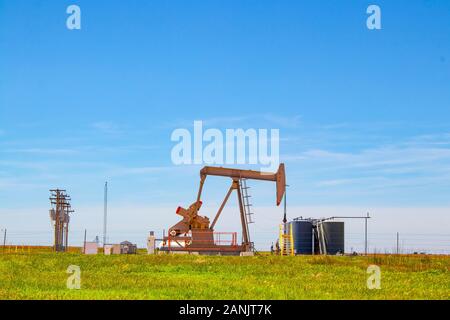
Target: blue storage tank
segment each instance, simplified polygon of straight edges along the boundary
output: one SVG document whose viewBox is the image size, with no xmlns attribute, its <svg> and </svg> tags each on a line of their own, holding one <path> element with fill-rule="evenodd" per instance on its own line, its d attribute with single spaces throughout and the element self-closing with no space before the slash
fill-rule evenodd
<svg viewBox="0 0 450 320">
<path fill-rule="evenodd" d="M 344 222 L 330 221 L 326 221 L 328 222 L 323 222 L 323 226 L 324 234 L 326 245 L 326 250 L 329 255 L 343 254 L 345 249 Z"/>
<path fill-rule="evenodd" d="M 295 220 L 291 222 L 294 242 L 294 250 L 295 254 L 305 254 L 309 255 L 313 253 L 313 226 L 311 221 L 307 220 Z"/>
</svg>

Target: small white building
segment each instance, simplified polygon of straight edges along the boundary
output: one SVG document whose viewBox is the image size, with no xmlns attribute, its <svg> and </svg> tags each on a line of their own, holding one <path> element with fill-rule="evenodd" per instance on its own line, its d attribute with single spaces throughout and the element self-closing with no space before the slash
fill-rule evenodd
<svg viewBox="0 0 450 320">
<path fill-rule="evenodd" d="M 104 245 L 104 254 L 107 255 L 111 255 L 113 252 L 112 253 L 113 249 L 113 245 Z"/>
<path fill-rule="evenodd" d="M 151 230 L 149 237 L 147 239 L 147 250 L 148 254 L 155 254 L 155 245 L 156 241 L 153 230 L 152 232 Z"/>
<path fill-rule="evenodd" d="M 96 242 L 85 242 L 84 247 L 84 254 L 90 255 L 94 255 L 98 254 L 98 243 Z"/>
<path fill-rule="evenodd" d="M 137 252 L 137 245 L 132 243 L 128 241 L 124 241 L 120 243 L 120 253 L 123 254 L 136 254 Z"/>
</svg>

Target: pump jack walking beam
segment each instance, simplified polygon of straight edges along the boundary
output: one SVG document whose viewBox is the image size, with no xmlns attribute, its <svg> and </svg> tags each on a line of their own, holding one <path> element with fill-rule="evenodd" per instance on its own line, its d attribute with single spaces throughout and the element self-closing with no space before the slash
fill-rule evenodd
<svg viewBox="0 0 450 320">
<path fill-rule="evenodd" d="M 239 179 L 247 179 L 268 181 L 272 181 L 276 182 L 276 202 L 277 206 L 280 204 L 285 192 L 286 184 L 285 171 L 285 167 L 283 163 L 280 163 L 277 173 L 272 173 L 250 170 L 244 170 L 234 169 L 219 167 L 211 167 L 207 166 L 203 168 L 200 172 L 201 179 L 198 193 L 197 198 L 197 202 L 200 201 L 201 196 L 204 183 L 208 175 L 213 176 L 220 176 L 234 178 Z"/>
</svg>

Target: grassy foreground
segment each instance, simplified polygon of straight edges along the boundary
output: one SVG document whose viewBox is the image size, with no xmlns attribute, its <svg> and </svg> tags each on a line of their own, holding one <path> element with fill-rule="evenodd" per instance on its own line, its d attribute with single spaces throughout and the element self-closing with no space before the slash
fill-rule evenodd
<svg viewBox="0 0 450 320">
<path fill-rule="evenodd" d="M 450 299 L 450 256 L 401 256 L 345 257 L 304 256 L 290 257 L 266 256 L 244 257 L 174 256 L 170 255 L 86 256 L 75 253 L 56 254 L 52 253 L 22 253 L 0 254 L 0 299 Z M 367 267 L 372 264 L 377 264 L 381 269 L 381 290 L 368 290 L 366 284 L 368 276 Z M 66 282 L 69 275 L 66 271 L 69 265 L 78 265 L 81 269 L 81 290 L 70 290 L 66 288 Z"/>
</svg>

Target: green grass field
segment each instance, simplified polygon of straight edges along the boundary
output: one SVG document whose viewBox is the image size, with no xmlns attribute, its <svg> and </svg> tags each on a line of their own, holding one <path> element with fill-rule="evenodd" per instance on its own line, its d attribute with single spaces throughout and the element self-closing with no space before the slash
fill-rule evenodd
<svg viewBox="0 0 450 320">
<path fill-rule="evenodd" d="M 269 255 L 250 257 L 218 257 L 204 256 L 158 255 L 86 256 L 75 253 L 58 254 L 52 253 L 16 253 L 0 254 L 0 299 L 450 299 L 450 256 L 386 256 L 364 257 L 335 257 L 313 256 L 282 257 Z M 369 275 L 365 272 L 370 264 L 381 266 L 381 290 L 369 290 L 365 284 Z M 69 265 L 78 265 L 81 269 L 81 290 L 67 290 L 66 282 L 69 275 L 66 271 Z"/>
</svg>

